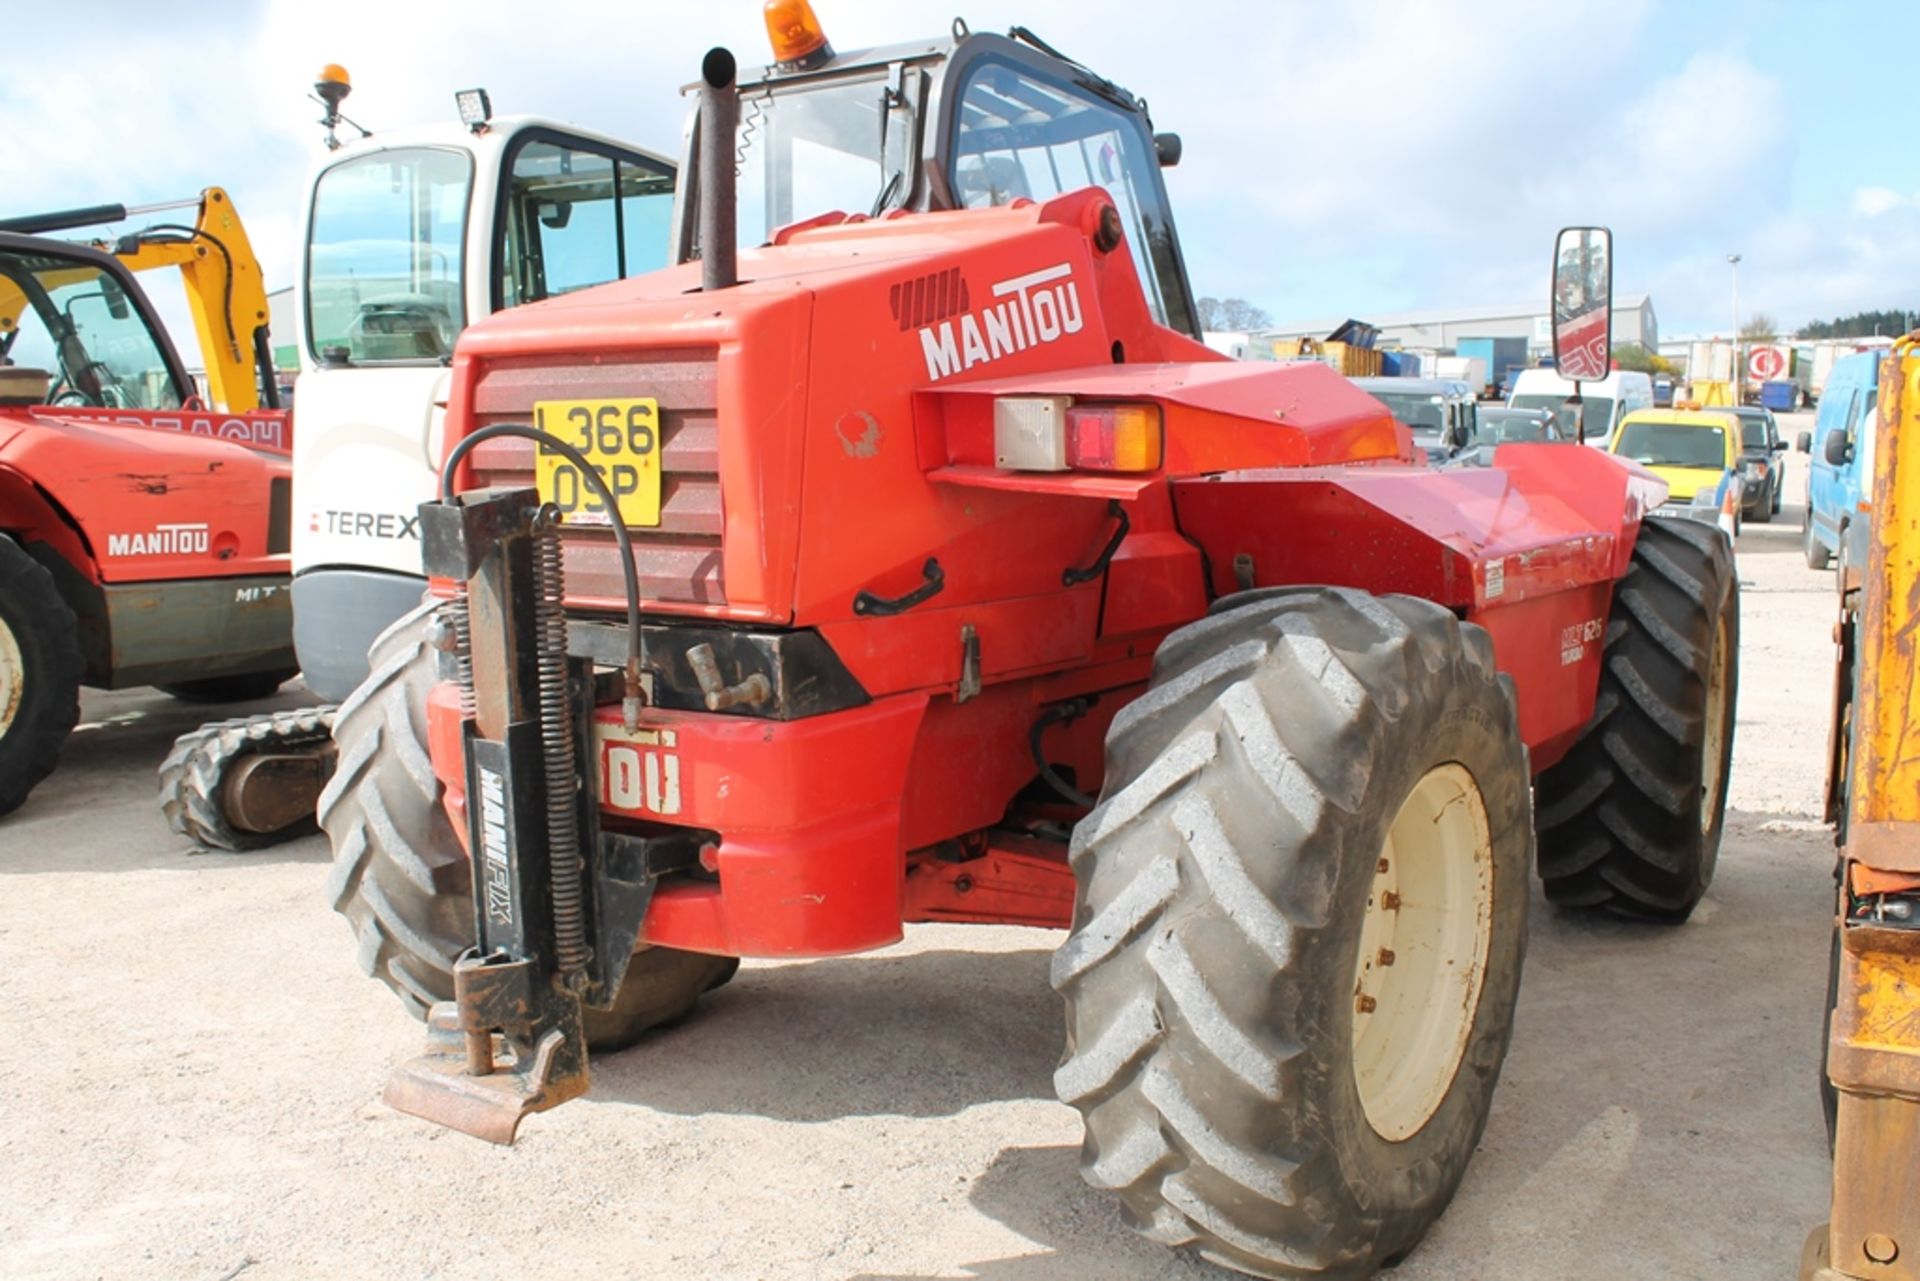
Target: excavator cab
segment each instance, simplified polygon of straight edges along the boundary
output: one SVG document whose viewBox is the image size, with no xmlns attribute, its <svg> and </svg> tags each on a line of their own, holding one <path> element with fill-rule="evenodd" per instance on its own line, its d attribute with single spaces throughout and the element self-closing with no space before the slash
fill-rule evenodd
<svg viewBox="0 0 1920 1281">
<path fill-rule="evenodd" d="M 739 76 L 739 244 L 764 244 L 781 227 L 836 212 L 853 217 L 881 217 L 894 210 L 925 211 L 1001 206 L 1098 186 L 1110 195 L 1132 246 L 1150 309 L 1162 325 L 1198 337 L 1196 310 L 1160 169 L 1178 160 L 1178 137 L 1154 133 L 1145 104 L 1124 89 L 1069 60 L 1021 27 L 1008 36 L 974 33 L 957 21 L 948 39 L 836 54 L 749 70 Z M 674 233 L 678 262 L 700 257 L 695 215 L 699 195 L 692 162 L 700 144 L 697 117 L 689 126 Z"/>
</svg>

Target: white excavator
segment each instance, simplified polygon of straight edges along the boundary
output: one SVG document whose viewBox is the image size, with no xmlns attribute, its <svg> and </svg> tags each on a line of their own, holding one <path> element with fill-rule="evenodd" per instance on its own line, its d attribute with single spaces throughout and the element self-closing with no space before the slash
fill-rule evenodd
<svg viewBox="0 0 1920 1281">
<path fill-rule="evenodd" d="M 352 84 L 344 67 L 327 65 L 313 84 L 328 148 L 309 179 L 300 272 L 295 289 L 299 423 L 293 447 L 292 594 L 295 652 L 308 689 L 330 703 L 345 699 L 369 675 L 368 648 L 385 629 L 419 605 L 424 587 L 416 509 L 434 496 L 453 344 L 467 323 L 501 309 L 655 270 L 669 262 L 676 165 L 671 158 L 631 143 L 537 116 L 494 116 L 484 89 L 457 92 L 458 119 L 388 132 L 368 132 L 340 112 Z M 308 716 L 290 738 L 287 718 L 264 715 L 214 723 L 181 737 L 161 769 L 161 805 L 175 831 L 208 846 L 251 849 L 311 828 L 312 802 L 332 769 L 330 740 L 315 742 Z M 273 806 L 249 805 L 243 795 L 251 779 L 274 788 Z"/>
</svg>

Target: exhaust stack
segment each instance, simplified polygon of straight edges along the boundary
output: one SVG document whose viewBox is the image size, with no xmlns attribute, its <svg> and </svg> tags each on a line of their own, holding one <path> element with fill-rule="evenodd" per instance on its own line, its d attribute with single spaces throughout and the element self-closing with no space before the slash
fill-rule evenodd
<svg viewBox="0 0 1920 1281">
<path fill-rule="evenodd" d="M 702 264 L 702 289 L 709 292 L 737 285 L 736 137 L 739 107 L 736 85 L 736 60 L 729 50 L 716 46 L 703 59 L 699 106 L 700 152 L 698 164 L 699 211 L 698 234 Z"/>
</svg>

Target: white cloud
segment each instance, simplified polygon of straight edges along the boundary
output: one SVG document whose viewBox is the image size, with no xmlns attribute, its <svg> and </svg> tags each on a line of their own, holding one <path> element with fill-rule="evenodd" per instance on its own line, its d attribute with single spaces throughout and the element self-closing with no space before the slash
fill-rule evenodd
<svg viewBox="0 0 1920 1281">
<path fill-rule="evenodd" d="M 1746 238 L 1728 246 L 1742 252 L 1739 282 L 1742 320 L 1761 310 L 1789 329 L 1811 319 L 1830 319 L 1863 310 L 1920 305 L 1920 198 L 1896 197 L 1889 203 L 1886 189 L 1861 188 L 1854 191 L 1849 213 L 1832 215 L 1776 214 L 1752 226 Z M 1656 296 L 1706 298 L 1704 327 L 1724 332 L 1730 324 L 1731 280 L 1724 253 L 1700 253 L 1677 257 L 1663 264 L 1652 285 Z"/>
<path fill-rule="evenodd" d="M 1919 202 L 1920 196 L 1906 197 L 1886 187 L 1868 186 L 1857 189 L 1854 194 L 1851 208 L 1856 215 L 1867 218 L 1874 218 L 1893 210 Z"/>
<path fill-rule="evenodd" d="M 1786 214 L 1793 148 L 1779 76 L 1723 49 L 1700 49 L 1668 77 L 1646 70 L 1659 31 L 1646 0 L 1497 0 L 1468 7 L 1412 0 L 1359 7 L 1255 4 L 1192 6 L 1170 31 L 1165 0 L 1110 4 L 1095 23 L 1080 0 L 964 0 L 976 30 L 1021 23 L 1151 100 L 1157 127 L 1182 133 L 1187 157 L 1168 177 L 1197 289 L 1250 298 L 1282 316 L 1508 300 L 1542 291 L 1552 233 L 1563 223 L 1602 221 L 1616 229 L 1622 290 L 1652 289 L 1666 326 L 1719 314 L 1727 249 L 1749 253 L 1753 298 L 1782 317 L 1829 308 L 1843 288 L 1862 289 L 1840 309 L 1871 305 L 1904 258 L 1895 234 L 1914 206 L 1893 188 L 1862 185 L 1843 230 Z M 675 152 L 684 108 L 677 92 L 710 44 L 729 43 L 750 63 L 765 52 L 758 2 L 669 6 L 620 0 L 326 0 L 265 0 L 242 21 L 227 6 L 191 17 L 132 3 L 112 5 L 116 40 L 90 43 L 86 59 L 48 64 L 0 86 L 0 200 L 8 211 L 185 194 L 215 181 L 232 188 L 274 284 L 292 278 L 307 170 L 320 153 L 316 106 L 304 97 L 321 62 L 344 62 L 356 78 L 347 112 L 376 130 L 451 116 L 454 89 L 484 84 L 500 112 L 538 112 Z M 851 49 L 946 30 L 952 1 L 815 0 L 834 42 Z"/>
</svg>

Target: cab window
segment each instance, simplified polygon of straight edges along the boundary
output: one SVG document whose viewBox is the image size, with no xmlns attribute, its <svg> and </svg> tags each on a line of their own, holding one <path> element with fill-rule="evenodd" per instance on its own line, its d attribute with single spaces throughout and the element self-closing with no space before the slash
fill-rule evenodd
<svg viewBox="0 0 1920 1281">
<path fill-rule="evenodd" d="M 447 358 L 465 321 L 462 272 L 472 171 L 471 159 L 462 153 L 434 148 L 403 148 L 350 157 L 323 172 L 314 191 L 306 269 L 307 334 L 311 353 L 316 358 L 331 348 L 344 348 L 354 362 L 428 362 Z"/>
<path fill-rule="evenodd" d="M 666 166 L 629 154 L 619 154 L 537 134 L 516 146 L 504 182 L 504 206 L 496 262 L 495 305 L 509 307 L 657 270 L 667 262 L 674 180 Z"/>
<path fill-rule="evenodd" d="M 1119 212 L 1149 306 L 1160 323 L 1192 333 L 1191 306 L 1159 177 L 1154 145 L 1138 118 L 1088 91 L 991 58 L 982 58 L 968 75 L 954 111 L 954 141 L 949 179 L 956 202 L 969 208 L 1004 205 L 1020 198 L 1039 200 L 1097 185 L 1111 196 Z"/>
<path fill-rule="evenodd" d="M 0 399 L 10 404 L 51 404 L 117 409 L 169 409 L 181 407 L 183 391 L 146 315 L 113 274 L 90 262 L 23 252 L 0 253 Z"/>
<path fill-rule="evenodd" d="M 1849 419 L 1849 431 L 1857 438 L 1870 430 L 1877 410 L 1877 397 L 1870 389 L 1862 393 L 1856 393 L 1854 406 Z"/>
<path fill-rule="evenodd" d="M 1846 432 L 1855 420 L 1861 399 L 1858 389 L 1842 394 L 1830 387 L 1828 394 L 1822 397 L 1820 413 L 1816 420 L 1817 432 L 1821 446 L 1815 450 L 1816 460 L 1824 457 L 1821 451 L 1827 436 L 1836 431 Z"/>
<path fill-rule="evenodd" d="M 1728 432 L 1721 426 L 1661 421 L 1631 420 L 1621 426 L 1612 451 L 1647 466 L 1723 470 L 1728 466 Z"/>
</svg>

